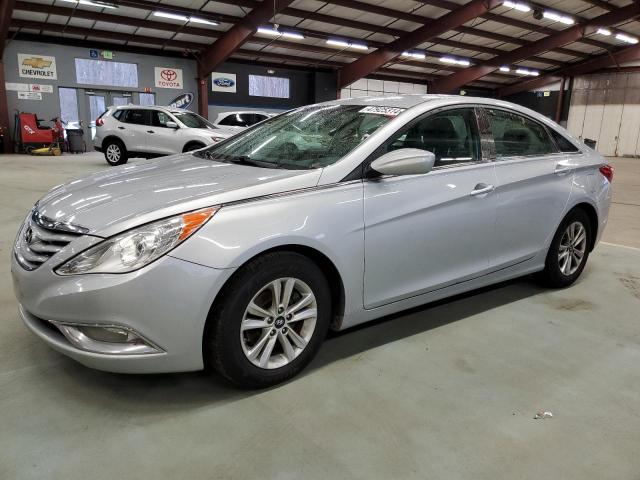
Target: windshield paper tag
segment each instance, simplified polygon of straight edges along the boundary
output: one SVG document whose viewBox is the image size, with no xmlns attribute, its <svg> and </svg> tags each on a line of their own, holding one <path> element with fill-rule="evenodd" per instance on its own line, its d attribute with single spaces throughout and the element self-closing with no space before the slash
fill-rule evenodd
<svg viewBox="0 0 640 480">
<path fill-rule="evenodd" d="M 359 113 L 366 113 L 383 115 L 395 117 L 407 109 L 394 107 L 372 106 L 368 106 L 359 111 Z"/>
</svg>

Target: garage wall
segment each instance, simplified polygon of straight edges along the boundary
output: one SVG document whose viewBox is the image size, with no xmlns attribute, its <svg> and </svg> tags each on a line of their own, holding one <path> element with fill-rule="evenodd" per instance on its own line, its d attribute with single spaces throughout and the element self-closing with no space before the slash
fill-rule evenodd
<svg viewBox="0 0 640 480">
<path fill-rule="evenodd" d="M 235 75 L 235 92 L 219 91 L 212 91 L 212 81 L 210 76 L 208 81 L 209 99 L 209 119 L 215 119 L 218 113 L 231 110 L 257 110 L 279 112 L 306 105 L 337 98 L 335 73 L 292 68 L 281 68 L 277 66 L 258 65 L 238 62 L 227 62 L 216 69 L 216 73 Z M 249 75 L 256 75 L 287 78 L 289 83 L 290 98 L 278 98 L 254 96 L 249 95 Z"/>
<path fill-rule="evenodd" d="M 53 86 L 53 93 L 42 93 L 42 100 L 28 100 L 18 99 L 18 91 L 7 91 L 7 98 L 10 115 L 17 109 L 26 112 L 35 113 L 44 121 L 60 115 L 58 87 L 76 88 L 78 93 L 78 106 L 80 117 L 87 116 L 88 108 L 87 90 L 102 90 L 132 92 L 132 103 L 137 103 L 137 93 L 143 92 L 146 86 L 155 94 L 155 101 L 157 105 L 167 104 L 180 93 L 189 92 L 197 94 L 196 71 L 196 61 L 185 58 L 172 58 L 113 51 L 113 61 L 132 63 L 138 64 L 138 88 L 126 88 L 78 84 L 76 81 L 75 58 L 90 58 L 90 48 L 16 40 L 9 42 L 4 53 L 5 77 L 6 83 L 33 83 Z M 55 56 L 57 69 L 57 80 L 48 80 L 20 77 L 18 66 L 18 53 L 36 55 Z M 155 88 L 154 71 L 155 66 L 179 68 L 183 70 L 183 79 L 184 89 Z M 190 108 L 197 110 L 197 103 L 195 99 Z"/>
<path fill-rule="evenodd" d="M 427 86 L 422 84 L 418 84 L 403 82 L 363 78 L 353 83 L 340 91 L 340 98 L 354 98 L 366 96 L 377 96 L 383 94 L 427 94 Z"/>
<path fill-rule="evenodd" d="M 589 75 L 575 78 L 569 111 L 567 128 L 573 134 L 583 139 L 588 138 L 597 141 L 597 150 L 601 153 L 608 156 L 640 156 L 640 73 L 608 73 L 607 74 Z"/>
</svg>

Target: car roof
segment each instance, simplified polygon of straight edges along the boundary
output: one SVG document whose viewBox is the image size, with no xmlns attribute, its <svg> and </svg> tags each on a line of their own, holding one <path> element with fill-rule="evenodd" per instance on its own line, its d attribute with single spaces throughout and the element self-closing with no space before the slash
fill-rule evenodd
<svg viewBox="0 0 640 480">
<path fill-rule="evenodd" d="M 112 106 L 108 108 L 119 109 L 146 109 L 167 111 L 173 113 L 186 113 L 184 112 L 193 113 L 190 110 L 170 107 L 166 106 L 148 105 L 141 105 L 129 104 L 127 105 Z"/>
</svg>

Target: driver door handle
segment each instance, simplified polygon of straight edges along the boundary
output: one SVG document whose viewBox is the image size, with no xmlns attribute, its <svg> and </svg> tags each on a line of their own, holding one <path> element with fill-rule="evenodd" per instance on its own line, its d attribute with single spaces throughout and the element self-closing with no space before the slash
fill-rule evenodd
<svg viewBox="0 0 640 480">
<path fill-rule="evenodd" d="M 152 133 L 150 134 L 156 133 L 152 130 L 148 130 L 147 133 Z"/>
<path fill-rule="evenodd" d="M 489 185 L 484 183 L 480 183 L 475 186 L 474 190 L 469 194 L 472 196 L 477 196 L 486 194 L 491 193 L 494 189 L 495 191 L 495 186 L 493 185 Z"/>
<path fill-rule="evenodd" d="M 122 126 L 118 126 L 117 128 L 123 130 L 126 128 Z"/>
</svg>

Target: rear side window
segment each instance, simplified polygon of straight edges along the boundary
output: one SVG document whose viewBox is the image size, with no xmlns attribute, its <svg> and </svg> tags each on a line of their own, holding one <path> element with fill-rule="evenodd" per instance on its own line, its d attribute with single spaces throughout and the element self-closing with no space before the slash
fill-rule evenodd
<svg viewBox="0 0 640 480">
<path fill-rule="evenodd" d="M 121 118 L 123 115 L 125 111 L 126 110 L 116 110 L 112 115 L 112 117 L 118 120 L 121 120 Z"/>
<path fill-rule="evenodd" d="M 502 110 L 486 109 L 494 140 L 497 158 L 517 156 L 531 156 L 551 154 L 557 152 L 556 148 L 543 125 L 518 114 Z"/>
<path fill-rule="evenodd" d="M 126 114 L 123 115 L 122 121 L 129 124 L 148 125 L 148 111 L 140 109 L 129 109 L 131 110 L 126 110 Z"/>
<path fill-rule="evenodd" d="M 570 153 L 579 152 L 580 150 L 572 143 L 565 137 L 561 134 L 550 128 L 550 132 L 557 146 L 560 151 L 566 153 Z"/>
<path fill-rule="evenodd" d="M 411 124 L 391 140 L 387 147 L 387 152 L 403 148 L 412 148 L 430 151 L 435 154 L 436 158 L 434 166 L 450 166 L 481 161 L 479 135 L 474 108 L 461 108 L 442 111 L 442 112 L 430 115 Z"/>
</svg>

